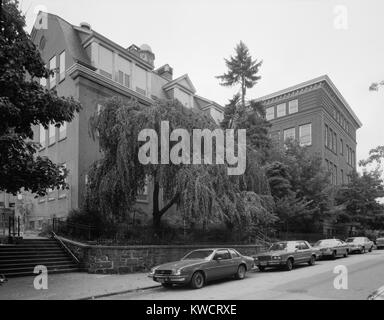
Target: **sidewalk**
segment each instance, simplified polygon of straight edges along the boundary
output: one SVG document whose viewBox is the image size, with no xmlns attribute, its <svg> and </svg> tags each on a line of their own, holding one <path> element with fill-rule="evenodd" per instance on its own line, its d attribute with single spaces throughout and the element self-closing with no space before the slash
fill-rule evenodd
<svg viewBox="0 0 384 320">
<path fill-rule="evenodd" d="M 158 286 L 158 284 L 148 277 L 146 273 L 140 273 L 121 275 L 109 275 L 91 274 L 78 272 L 78 273 L 53 274 L 48 276 L 48 290 L 36 290 L 33 285 L 34 277 L 9 278 L 7 282 L 0 286 L 0 300 L 73 300 L 78 299 L 91 298 L 95 296 L 106 295 L 114 293 L 122 293 L 136 290 L 145 289 Z"/>
</svg>

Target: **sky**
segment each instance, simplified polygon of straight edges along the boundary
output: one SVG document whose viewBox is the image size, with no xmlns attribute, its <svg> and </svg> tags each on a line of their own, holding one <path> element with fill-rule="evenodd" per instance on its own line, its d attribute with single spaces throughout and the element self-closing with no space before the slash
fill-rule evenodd
<svg viewBox="0 0 384 320">
<path fill-rule="evenodd" d="M 84 0 L 20 0 L 21 8 L 26 17 L 28 31 L 32 30 L 36 15 L 40 9 L 60 16 L 72 24 L 78 25 L 84 21 L 90 23 L 93 29 L 124 47 L 134 44 L 139 45 L 146 43 L 150 45 L 156 57 L 155 68 L 167 63 L 174 69 L 174 78 L 187 73 L 197 90 L 197 94 L 224 105 L 238 89 L 220 86 L 215 76 L 223 74 L 226 70 L 224 60 L 234 53 L 234 47 L 241 40 L 247 45 L 253 58 L 264 61 L 260 70 L 261 81 L 247 93 L 249 99 L 256 98 L 325 74 L 330 77 L 363 124 L 357 132 L 357 160 L 367 158 L 369 150 L 379 145 L 384 145 L 384 87 L 378 93 L 367 90 L 372 82 L 384 80 L 384 43 L 381 33 L 384 29 L 384 1 L 380 0 L 191 0 L 112 0 L 106 1 Z"/>
</svg>

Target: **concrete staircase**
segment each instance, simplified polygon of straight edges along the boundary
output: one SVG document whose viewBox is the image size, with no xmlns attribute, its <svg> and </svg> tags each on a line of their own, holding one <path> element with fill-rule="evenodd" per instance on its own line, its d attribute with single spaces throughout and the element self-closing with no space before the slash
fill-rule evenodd
<svg viewBox="0 0 384 320">
<path fill-rule="evenodd" d="M 54 273 L 59 273 L 80 271 L 80 267 L 67 251 L 63 249 L 57 240 L 53 239 L 24 239 L 21 244 L 4 245 L 0 245 L 0 273 L 8 277 L 26 276 L 31 275 L 37 275 L 33 273 L 35 266 L 40 265 L 46 266 L 49 274 Z"/>
</svg>

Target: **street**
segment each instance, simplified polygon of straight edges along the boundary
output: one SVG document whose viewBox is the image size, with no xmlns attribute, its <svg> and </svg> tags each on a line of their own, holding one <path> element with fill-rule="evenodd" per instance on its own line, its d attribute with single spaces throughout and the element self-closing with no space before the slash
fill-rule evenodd
<svg viewBox="0 0 384 320">
<path fill-rule="evenodd" d="M 318 260 L 314 266 L 298 266 L 290 272 L 270 269 L 265 272 L 253 271 L 249 272 L 244 280 L 228 280 L 209 283 L 200 290 L 193 290 L 188 287 L 176 287 L 168 289 L 162 287 L 106 297 L 103 299 L 117 300 L 140 299 L 138 300 L 157 299 L 166 300 L 170 299 L 179 300 L 197 299 L 201 300 L 212 299 L 274 299 L 278 300 L 293 299 L 297 300 L 314 299 L 359 300 L 364 300 L 374 291 L 384 285 L 384 250 L 374 250 L 373 252 L 364 254 L 353 254 L 346 258 L 341 258 L 334 260 Z M 346 266 L 348 272 L 347 276 L 348 284 L 348 289 L 335 289 L 334 282 L 339 273 L 334 273 L 335 266 Z"/>
</svg>

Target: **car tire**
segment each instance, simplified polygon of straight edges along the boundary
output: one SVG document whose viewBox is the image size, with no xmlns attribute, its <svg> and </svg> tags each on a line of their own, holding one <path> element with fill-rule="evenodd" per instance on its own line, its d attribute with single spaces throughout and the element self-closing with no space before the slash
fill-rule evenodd
<svg viewBox="0 0 384 320">
<path fill-rule="evenodd" d="M 235 277 L 237 280 L 241 280 L 245 278 L 246 272 L 246 267 L 242 264 L 240 265 L 239 266 L 235 275 Z"/>
<path fill-rule="evenodd" d="M 372 252 L 373 248 L 373 246 L 367 251 Z"/>
<path fill-rule="evenodd" d="M 335 260 L 337 256 L 337 252 L 335 251 L 333 251 L 331 258 L 333 260 Z"/>
<path fill-rule="evenodd" d="M 162 286 L 165 288 L 171 288 L 173 285 L 174 284 L 168 283 L 162 283 Z"/>
<path fill-rule="evenodd" d="M 348 257 L 348 250 L 346 250 L 343 256 L 344 258 Z"/>
<path fill-rule="evenodd" d="M 205 283 L 205 278 L 202 272 L 198 271 L 192 275 L 191 282 L 191 287 L 194 289 L 199 289 L 203 287 Z"/>
<path fill-rule="evenodd" d="M 260 272 L 264 272 L 265 271 L 265 267 L 263 266 L 258 266 L 258 268 Z"/>
<path fill-rule="evenodd" d="M 289 258 L 286 263 L 285 268 L 287 271 L 291 271 L 293 268 L 294 263 L 292 258 Z"/>
<path fill-rule="evenodd" d="M 362 247 L 360 251 L 360 254 L 364 254 L 365 252 L 365 247 Z"/>
<path fill-rule="evenodd" d="M 308 263 L 310 265 L 308 266 L 313 266 L 314 265 L 316 260 L 315 256 L 312 255 Z"/>
</svg>

